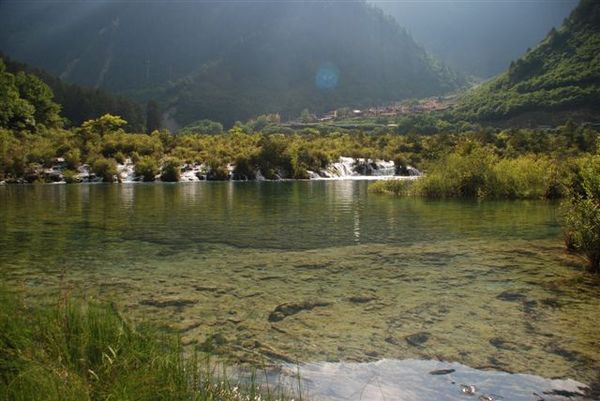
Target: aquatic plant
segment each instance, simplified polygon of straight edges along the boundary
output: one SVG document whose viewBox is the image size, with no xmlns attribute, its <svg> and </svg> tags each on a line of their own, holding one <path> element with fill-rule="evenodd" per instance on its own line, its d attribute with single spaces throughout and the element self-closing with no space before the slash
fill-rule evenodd
<svg viewBox="0 0 600 401">
<path fill-rule="evenodd" d="M 87 400 L 188 401 L 221 400 L 226 401 L 288 399 L 284 387 L 259 387 L 257 375 L 253 373 L 248 380 L 236 379 L 224 368 L 219 370 L 208 358 L 196 354 L 186 355 L 178 338 L 148 325 L 134 326 L 123 317 L 113 304 L 79 301 L 63 296 L 56 305 L 31 307 L 26 305 L 22 298 L 1 287 L 0 297 L 0 399 L 16 401 L 83 401 Z"/>
</svg>

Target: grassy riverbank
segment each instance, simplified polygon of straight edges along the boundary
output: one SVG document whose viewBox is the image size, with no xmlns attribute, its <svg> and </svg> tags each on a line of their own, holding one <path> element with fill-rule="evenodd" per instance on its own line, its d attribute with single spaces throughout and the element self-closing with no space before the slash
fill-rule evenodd
<svg viewBox="0 0 600 401">
<path fill-rule="evenodd" d="M 23 299 L 4 289 L 0 289 L 0 399 L 16 401 L 53 400 L 67 401 L 102 400 L 184 400 L 188 401 L 223 400 L 278 400 L 287 398 L 281 390 L 274 391 L 258 386 L 255 379 L 242 384 L 215 369 L 206 356 L 185 355 L 178 337 L 160 332 L 147 325 L 135 326 L 125 320 L 112 304 L 89 302 L 77 302 L 73 299 L 61 299 L 56 305 L 31 307 L 25 304 Z"/>
</svg>

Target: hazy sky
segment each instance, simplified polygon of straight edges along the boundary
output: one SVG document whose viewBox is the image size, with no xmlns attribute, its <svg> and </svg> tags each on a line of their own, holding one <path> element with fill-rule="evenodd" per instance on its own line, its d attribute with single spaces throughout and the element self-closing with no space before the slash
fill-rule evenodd
<svg viewBox="0 0 600 401">
<path fill-rule="evenodd" d="M 577 4 L 578 0 L 536 0 L 532 1 L 478 0 L 449 1 L 437 0 L 402 1 L 392 0 L 375 0 L 374 3 L 395 17 L 402 26 L 406 27 L 416 40 L 449 64 L 471 74 L 487 77 L 503 71 L 511 61 L 519 57 L 528 47 L 532 47 L 543 38 L 553 26 L 558 26 Z"/>
</svg>

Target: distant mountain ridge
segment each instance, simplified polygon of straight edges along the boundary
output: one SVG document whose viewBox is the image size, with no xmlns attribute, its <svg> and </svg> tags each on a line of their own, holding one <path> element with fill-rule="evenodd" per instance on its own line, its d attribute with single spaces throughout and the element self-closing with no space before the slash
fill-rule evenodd
<svg viewBox="0 0 600 401">
<path fill-rule="evenodd" d="M 536 118 L 546 118 L 549 123 L 572 115 L 584 120 L 600 120 L 599 110 L 600 106 L 600 2 L 592 0 L 582 0 L 558 30 L 553 29 L 539 45 L 511 64 L 507 71 L 466 94 L 457 110 L 460 115 L 472 120 L 491 121 L 516 119 L 539 114 Z"/>
<path fill-rule="evenodd" d="M 407 1 L 369 0 L 395 17 L 400 24 L 407 28 L 416 41 L 422 44 L 437 57 L 459 71 L 482 78 L 488 78 L 503 72 L 512 60 L 519 58 L 526 50 L 542 40 L 552 27 L 559 26 L 562 22 L 577 5 L 578 0 L 542 1 L 455 1 L 451 0 Z"/>
<path fill-rule="evenodd" d="M 343 106 L 359 107 L 404 99 L 438 95 L 456 89 L 465 83 L 464 78 L 429 56 L 391 17 L 363 2 L 254 2 L 250 3 L 212 2 L 100 2 L 24 3 L 8 2 L 0 5 L 0 48 L 13 57 L 43 68 L 69 82 L 91 85 L 144 100 L 156 98 L 177 124 L 184 125 L 199 119 L 208 118 L 229 124 L 261 114 L 278 112 L 287 117 L 298 115 L 303 108 L 319 112 Z"/>
</svg>

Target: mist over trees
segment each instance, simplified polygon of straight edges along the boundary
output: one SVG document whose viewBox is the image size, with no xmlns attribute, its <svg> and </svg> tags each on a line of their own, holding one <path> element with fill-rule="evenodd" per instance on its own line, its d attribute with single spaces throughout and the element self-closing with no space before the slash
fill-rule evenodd
<svg viewBox="0 0 600 401">
<path fill-rule="evenodd" d="M 401 26 L 380 10 L 363 2 L 143 2 L 96 1 L 98 2 L 0 3 L 0 48 L 12 57 L 45 69 L 64 80 L 126 95 L 143 103 L 153 98 L 181 127 L 202 119 L 218 120 L 228 126 L 261 114 L 281 113 L 284 119 L 297 116 L 305 107 L 314 112 L 324 112 L 339 107 L 362 107 L 405 99 L 437 95 L 460 88 L 465 82 L 462 76 L 431 57 Z"/>
<path fill-rule="evenodd" d="M 511 61 L 523 55 L 528 47 L 532 47 L 545 37 L 552 27 L 559 26 L 577 4 L 578 0 L 524 2 L 520 1 L 486 1 L 482 2 L 470 1 L 379 1 L 375 0 L 371 2 L 394 16 L 400 24 L 406 28 L 420 44 L 453 68 L 483 78 L 488 78 L 505 70 Z"/>
</svg>

